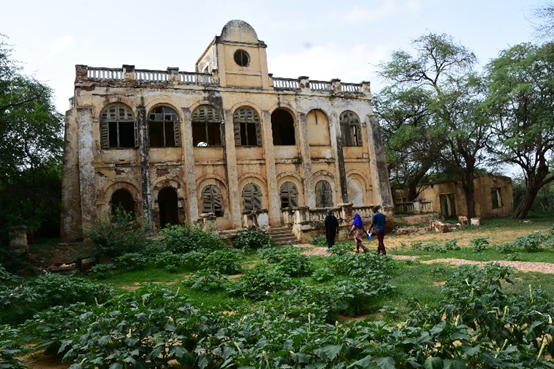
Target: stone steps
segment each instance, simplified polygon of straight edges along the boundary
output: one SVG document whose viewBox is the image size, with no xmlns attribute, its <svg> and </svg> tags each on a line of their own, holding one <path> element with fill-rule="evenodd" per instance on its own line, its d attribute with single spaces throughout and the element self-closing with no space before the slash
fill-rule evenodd
<svg viewBox="0 0 554 369">
<path fill-rule="evenodd" d="M 281 227 L 277 228 L 270 228 L 269 233 L 270 237 L 274 240 L 276 246 L 287 245 L 291 245 L 298 244 L 299 242 L 295 235 L 292 232 L 290 228 L 286 227 Z"/>
</svg>

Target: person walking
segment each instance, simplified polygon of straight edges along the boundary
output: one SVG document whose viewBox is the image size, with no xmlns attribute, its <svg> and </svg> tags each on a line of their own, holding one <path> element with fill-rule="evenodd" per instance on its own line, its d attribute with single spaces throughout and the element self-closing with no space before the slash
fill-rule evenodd
<svg viewBox="0 0 554 369">
<path fill-rule="evenodd" d="M 359 249 L 361 248 L 366 252 L 369 250 L 362 244 L 362 240 L 365 234 L 365 231 L 361 217 L 357 212 L 354 217 L 354 219 L 352 223 L 352 227 L 349 233 L 349 237 L 353 232 L 354 234 L 354 239 L 356 243 L 356 253 L 359 253 Z"/>
<path fill-rule="evenodd" d="M 338 232 L 339 224 L 337 219 L 333 214 L 332 210 L 328 210 L 327 215 L 324 222 L 325 228 L 325 232 L 328 248 L 331 248 L 335 243 L 335 239 L 336 235 Z"/>
<path fill-rule="evenodd" d="M 374 229 L 377 236 L 378 241 L 378 245 L 377 254 L 383 253 L 381 255 L 386 255 L 385 245 L 384 244 L 385 228 L 386 216 L 382 213 L 379 212 L 379 206 L 374 206 L 372 210 L 373 210 L 374 214 L 372 218 L 372 223 L 368 231 L 370 234 L 372 229 Z"/>
</svg>

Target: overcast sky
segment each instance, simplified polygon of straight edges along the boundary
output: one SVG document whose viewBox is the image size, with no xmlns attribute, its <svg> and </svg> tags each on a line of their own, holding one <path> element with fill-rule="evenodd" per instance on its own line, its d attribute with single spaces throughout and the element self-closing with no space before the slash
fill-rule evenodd
<svg viewBox="0 0 554 369">
<path fill-rule="evenodd" d="M 373 91 L 377 92 L 382 85 L 375 73 L 375 65 L 390 59 L 391 52 L 399 49 L 410 50 L 410 41 L 426 33 L 446 33 L 475 53 L 482 66 L 498 55 L 499 51 L 521 42 L 534 41 L 531 14 L 533 9 L 544 4 L 546 0 L 319 0 L 274 1 L 236 0 L 231 1 L 215 0 L 208 1 L 170 0 L 145 1 L 109 0 L 38 0 L 8 0 L 3 2 L 0 14 L 0 33 L 9 37 L 8 41 L 14 48 L 13 58 L 23 63 L 25 71 L 54 88 L 56 106 L 60 112 L 65 112 L 72 94 L 76 64 L 117 68 L 129 63 L 140 69 L 165 70 L 168 66 L 177 67 L 182 71 L 193 71 L 196 60 L 229 20 L 240 19 L 248 22 L 267 45 L 269 72 L 278 77 L 294 78 L 305 75 L 318 80 L 340 79 L 345 82 L 371 81 Z"/>
</svg>

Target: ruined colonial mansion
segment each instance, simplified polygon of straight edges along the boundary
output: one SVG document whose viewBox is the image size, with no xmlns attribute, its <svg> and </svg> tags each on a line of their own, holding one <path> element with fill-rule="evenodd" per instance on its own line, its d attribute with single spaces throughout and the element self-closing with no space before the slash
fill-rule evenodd
<svg viewBox="0 0 554 369">
<path fill-rule="evenodd" d="M 119 205 L 137 218 L 155 227 L 187 221 L 195 222 L 209 216 L 220 230 L 242 228 L 251 219 L 272 226 L 294 223 L 294 211 L 303 211 L 309 221 L 310 214 L 324 214 L 326 207 L 342 214 L 366 210 L 373 204 L 393 205 L 378 121 L 373 115 L 369 82 L 344 83 L 340 80 L 314 81 L 307 77 L 277 78 L 268 73 L 266 46 L 249 24 L 234 19 L 226 24 L 197 61 L 194 72 L 184 72 L 175 67 L 162 70 L 136 69 L 134 65 L 112 68 L 77 65 L 74 94 L 66 115 L 61 231 L 63 241 L 78 240 L 82 228 L 101 218 L 109 217 Z"/>
</svg>

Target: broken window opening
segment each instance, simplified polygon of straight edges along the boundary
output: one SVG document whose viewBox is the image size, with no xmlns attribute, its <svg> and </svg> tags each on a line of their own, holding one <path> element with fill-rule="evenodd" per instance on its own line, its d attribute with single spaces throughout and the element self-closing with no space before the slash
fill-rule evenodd
<svg viewBox="0 0 554 369">
<path fill-rule="evenodd" d="M 207 185 L 202 191 L 201 197 L 202 203 L 202 213 L 213 213 L 217 217 L 221 217 L 224 215 L 223 208 L 222 194 L 218 186 L 214 185 Z"/>
<path fill-rule="evenodd" d="M 252 183 L 248 183 L 243 189 L 242 195 L 243 197 L 243 212 L 250 212 L 254 210 L 258 210 L 262 209 L 262 194 L 260 188 L 256 184 Z"/>
<path fill-rule="evenodd" d="M 243 107 L 236 110 L 233 116 L 234 129 L 235 133 L 235 146 L 261 146 L 261 137 L 259 116 L 255 110 L 249 107 Z"/>
<path fill-rule="evenodd" d="M 212 106 L 208 105 L 201 105 L 194 110 L 192 115 L 193 145 L 198 147 L 217 146 L 222 146 L 221 136 L 222 138 L 222 120 L 218 110 Z"/>
<path fill-rule="evenodd" d="M 148 115 L 149 139 L 149 147 L 173 147 L 180 146 L 179 137 L 180 137 L 179 130 L 179 120 L 177 112 L 171 108 L 164 106 L 158 106 L 151 111 Z"/>
<path fill-rule="evenodd" d="M 321 180 L 316 183 L 315 189 L 316 197 L 316 207 L 321 208 L 332 207 L 333 205 L 332 190 L 331 186 L 329 182 L 325 180 Z"/>
<path fill-rule="evenodd" d="M 128 190 L 124 189 L 117 189 L 112 195 L 110 203 L 111 205 L 111 213 L 112 217 L 116 215 L 118 208 L 131 215 L 134 220 L 135 216 L 135 203 L 131 194 Z"/>
<path fill-rule="evenodd" d="M 290 181 L 285 181 L 281 186 L 280 192 L 281 204 L 281 208 L 298 207 L 298 191 L 296 185 Z"/>
<path fill-rule="evenodd" d="M 100 117 L 100 123 L 101 145 L 102 149 L 115 148 L 133 148 L 137 147 L 137 141 L 136 124 L 132 110 L 127 106 L 120 103 L 107 105 L 102 111 Z"/>
<path fill-rule="evenodd" d="M 491 188 L 491 195 L 492 209 L 502 208 L 501 192 L 501 189 L 499 188 Z"/>
<path fill-rule="evenodd" d="M 356 114 L 352 112 L 348 111 L 342 113 L 340 117 L 341 135 L 341 141 L 343 146 L 362 146 L 362 142 L 361 125 L 359 120 Z"/>
<path fill-rule="evenodd" d="M 296 145 L 295 137 L 294 120 L 290 113 L 283 109 L 277 109 L 272 113 L 271 118 L 273 137 L 273 145 Z"/>
<path fill-rule="evenodd" d="M 171 187 L 165 187 L 158 193 L 159 216 L 160 222 L 159 226 L 163 228 L 169 225 L 179 225 L 178 202 L 178 197 L 177 193 L 175 189 Z"/>
</svg>

